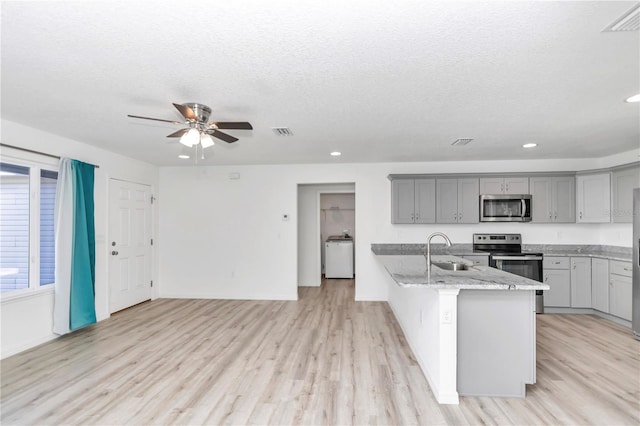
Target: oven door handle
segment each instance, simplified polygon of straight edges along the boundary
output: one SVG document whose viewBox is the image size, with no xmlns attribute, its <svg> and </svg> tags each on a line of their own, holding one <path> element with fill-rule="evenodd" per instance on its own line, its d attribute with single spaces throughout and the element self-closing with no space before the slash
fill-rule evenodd
<svg viewBox="0 0 640 426">
<path fill-rule="evenodd" d="M 543 256 L 491 256 L 491 259 L 496 260 L 543 260 Z"/>
</svg>

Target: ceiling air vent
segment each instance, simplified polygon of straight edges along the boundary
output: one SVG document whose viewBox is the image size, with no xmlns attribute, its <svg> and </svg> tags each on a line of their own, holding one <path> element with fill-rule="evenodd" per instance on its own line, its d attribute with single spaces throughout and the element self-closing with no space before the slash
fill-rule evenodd
<svg viewBox="0 0 640 426">
<path fill-rule="evenodd" d="M 274 133 L 278 136 L 292 136 L 293 134 L 289 128 L 285 127 L 273 127 L 272 129 Z"/>
<path fill-rule="evenodd" d="M 451 143 L 452 146 L 462 146 L 466 145 L 474 139 L 471 138 L 460 138 Z"/>
<path fill-rule="evenodd" d="M 640 28 L 640 3 L 632 8 L 611 24 L 602 31 L 605 32 L 615 32 L 634 31 L 638 31 Z"/>
</svg>

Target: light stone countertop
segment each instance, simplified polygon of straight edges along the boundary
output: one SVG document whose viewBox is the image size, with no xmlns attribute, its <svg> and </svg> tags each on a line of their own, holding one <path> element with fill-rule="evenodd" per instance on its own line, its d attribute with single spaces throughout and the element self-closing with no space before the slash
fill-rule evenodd
<svg viewBox="0 0 640 426">
<path fill-rule="evenodd" d="M 462 271 L 455 271 L 445 270 L 433 265 L 429 276 L 426 270 L 426 258 L 421 255 L 376 255 L 399 286 L 404 287 L 419 287 L 435 289 L 514 290 L 549 290 L 549 285 L 486 266 L 473 266 L 471 261 L 454 256 L 440 255 L 432 255 L 432 262 L 456 262 L 469 264 L 470 269 Z"/>
<path fill-rule="evenodd" d="M 542 253 L 546 256 L 594 257 L 622 261 L 631 261 L 632 255 L 632 247 L 625 247 L 602 245 L 591 245 L 569 244 L 565 245 L 555 244 L 525 244 L 522 248 L 523 252 L 527 252 Z M 371 251 L 377 255 L 416 255 L 423 254 L 426 249 L 426 244 L 407 243 L 400 244 L 375 243 L 371 245 Z M 449 254 L 457 256 L 466 256 L 470 255 L 479 256 L 483 255 L 488 256 L 488 253 L 478 252 L 474 252 L 471 244 L 454 243 L 451 247 L 441 244 L 432 244 L 432 254 Z"/>
</svg>

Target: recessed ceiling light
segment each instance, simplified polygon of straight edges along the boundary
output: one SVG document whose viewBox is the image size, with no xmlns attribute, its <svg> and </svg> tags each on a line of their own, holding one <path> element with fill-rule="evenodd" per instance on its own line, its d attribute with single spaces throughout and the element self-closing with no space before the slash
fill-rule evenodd
<svg viewBox="0 0 640 426">
<path fill-rule="evenodd" d="M 528 144 L 523 144 L 522 147 L 525 148 L 533 148 L 537 146 L 537 144 L 535 143 L 526 143 Z"/>
<path fill-rule="evenodd" d="M 335 151 L 333 152 L 331 152 L 330 155 L 333 156 L 340 156 L 341 154 L 341 152 Z"/>
<path fill-rule="evenodd" d="M 180 153 L 178 154 L 178 158 L 183 159 L 189 159 L 191 156 L 190 149 L 185 146 L 182 146 Z"/>
<path fill-rule="evenodd" d="M 630 103 L 640 102 L 640 94 L 636 94 L 638 95 L 632 96 L 630 97 L 625 100 L 625 102 Z"/>
</svg>

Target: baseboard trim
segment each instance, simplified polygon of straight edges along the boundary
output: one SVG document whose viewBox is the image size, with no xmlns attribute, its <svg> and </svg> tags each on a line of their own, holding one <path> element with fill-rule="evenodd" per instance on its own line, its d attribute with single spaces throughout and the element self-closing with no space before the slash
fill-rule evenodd
<svg viewBox="0 0 640 426">
<path fill-rule="evenodd" d="M 632 322 L 624 319 L 607 313 L 590 308 L 565 308 L 545 307 L 544 314 L 586 314 L 595 315 L 599 317 L 603 318 L 630 329 L 632 328 Z"/>
<path fill-rule="evenodd" d="M 0 359 L 4 359 L 8 357 L 12 356 L 24 351 L 31 349 L 60 337 L 60 336 L 52 333 L 51 334 L 33 339 L 20 345 L 8 348 L 7 349 L 3 348 L 2 353 Z"/>
<path fill-rule="evenodd" d="M 158 298 L 163 299 L 195 299 L 228 300 L 284 300 L 293 301 L 298 300 L 297 293 L 297 288 L 295 295 L 263 294 L 241 295 L 228 295 L 212 294 L 192 293 L 188 294 L 184 293 L 161 293 Z"/>
</svg>

